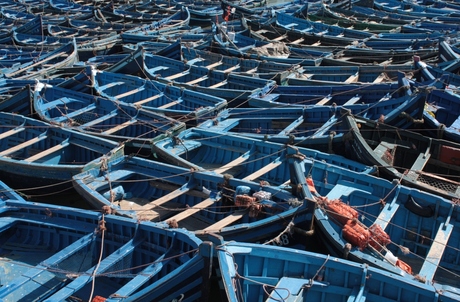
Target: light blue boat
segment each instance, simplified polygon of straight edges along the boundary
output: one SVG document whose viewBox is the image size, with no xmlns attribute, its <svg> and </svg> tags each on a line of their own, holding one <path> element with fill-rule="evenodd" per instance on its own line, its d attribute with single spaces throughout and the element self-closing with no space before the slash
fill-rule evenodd
<svg viewBox="0 0 460 302">
<path fill-rule="evenodd" d="M 387 301 L 410 302 L 433 301 L 458 301 L 458 296 L 439 291 L 432 285 L 424 284 L 375 268 L 331 256 L 275 246 L 234 242 L 219 242 L 217 237 L 215 243 L 217 256 L 225 294 L 228 301 L 235 302 L 245 301 L 249 302 L 256 301 L 276 302 L 283 301 L 297 302 L 312 301 Z"/>
<path fill-rule="evenodd" d="M 186 231 L 148 222 L 141 222 L 104 212 L 91 211 L 48 204 L 27 202 L 0 181 L 0 251 L 2 255 L 0 263 L 0 301 L 114 301 L 170 301 L 184 296 L 186 301 L 199 301 L 203 295 L 203 284 L 207 284 L 208 280 L 202 270 L 209 270 L 210 248 L 194 235 Z"/>
</svg>

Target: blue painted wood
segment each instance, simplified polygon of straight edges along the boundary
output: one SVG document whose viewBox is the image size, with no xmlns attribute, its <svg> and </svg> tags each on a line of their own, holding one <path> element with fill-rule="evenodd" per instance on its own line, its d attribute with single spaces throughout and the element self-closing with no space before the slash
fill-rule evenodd
<svg viewBox="0 0 460 302">
<path fill-rule="evenodd" d="M 4 184 L 0 182 L 1 191 L 0 218 L 2 244 L 0 248 L 4 259 L 9 259 L 0 265 L 2 286 L 0 292 L 0 298 L 4 300 L 39 299 L 46 301 L 65 301 L 71 294 L 73 299 L 89 300 L 96 296 L 117 299 L 115 293 L 125 293 L 128 300 L 133 296 L 151 297 L 152 301 L 166 299 L 170 300 L 183 294 L 198 301 L 204 294 L 201 287 L 209 280 L 204 277 L 203 270 L 208 270 L 211 256 L 208 246 L 199 252 L 202 241 L 189 232 L 180 229 L 170 230 L 163 225 L 141 222 L 110 214 L 101 214 L 100 212 L 26 201 Z M 92 293 L 91 282 L 94 276 L 97 284 Z"/>
</svg>

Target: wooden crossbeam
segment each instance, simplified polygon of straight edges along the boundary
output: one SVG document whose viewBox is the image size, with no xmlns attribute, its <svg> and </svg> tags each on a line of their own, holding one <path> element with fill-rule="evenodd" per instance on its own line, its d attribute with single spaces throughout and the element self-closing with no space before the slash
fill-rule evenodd
<svg viewBox="0 0 460 302">
<path fill-rule="evenodd" d="M 257 171 L 256 171 L 249 175 L 243 178 L 243 180 L 253 181 L 254 180 L 272 170 L 280 165 L 284 161 L 279 159 L 281 158 L 277 158 L 276 160 L 270 163 L 261 169 Z"/>
<path fill-rule="evenodd" d="M 103 134 L 110 135 L 116 132 L 133 124 L 137 122 L 137 120 L 131 120 L 126 122 L 109 129 L 103 132 Z"/>
<path fill-rule="evenodd" d="M 0 134 L 0 140 L 25 130 L 25 128 L 23 127 L 18 127 L 7 131 Z"/>
<path fill-rule="evenodd" d="M 237 166 L 248 160 L 249 157 L 255 153 L 250 150 L 228 163 L 221 167 L 214 170 L 215 173 L 219 173 L 220 174 L 224 173 L 232 168 Z"/>
<path fill-rule="evenodd" d="M 204 229 L 204 231 L 208 232 L 219 231 L 223 228 L 239 220 L 248 213 L 249 210 L 245 209 L 245 210 L 237 212 L 234 213 L 228 216 L 216 223 Z"/>
<path fill-rule="evenodd" d="M 48 155 L 61 150 L 68 146 L 69 146 L 69 142 L 67 141 L 64 142 L 58 145 L 56 145 L 50 148 L 36 154 L 24 160 L 26 162 L 33 162 L 45 157 Z"/>
<path fill-rule="evenodd" d="M 29 140 L 10 148 L 0 152 L 0 156 L 6 156 L 8 155 L 24 148 L 32 145 L 38 142 L 47 138 L 47 136 L 46 135 L 43 135 L 39 136 Z"/>
<path fill-rule="evenodd" d="M 184 194 L 188 192 L 196 186 L 197 185 L 185 184 L 185 185 L 149 203 L 141 207 L 142 210 L 146 211 L 150 210 L 156 206 L 159 206 Z"/>
<path fill-rule="evenodd" d="M 227 80 L 225 80 L 223 81 L 218 83 L 210 86 L 207 88 L 217 88 L 223 86 L 227 84 Z"/>
<path fill-rule="evenodd" d="M 139 87 L 139 88 L 134 89 L 130 91 L 128 91 L 124 93 L 114 96 L 114 98 L 119 99 L 126 97 L 139 92 L 143 90 L 144 89 L 143 87 Z"/>
<path fill-rule="evenodd" d="M 163 96 L 163 93 L 159 93 L 159 94 L 154 95 L 145 99 L 138 101 L 134 103 L 133 104 L 137 106 L 139 106 L 155 100 Z"/>
<path fill-rule="evenodd" d="M 187 71 L 183 71 L 185 72 L 181 72 L 164 78 L 164 79 L 169 80 L 174 80 L 181 77 L 188 75 L 191 72 Z"/>
<path fill-rule="evenodd" d="M 178 222 L 185 219 L 190 216 L 209 206 L 213 205 L 215 203 L 216 199 L 212 198 L 208 198 L 203 201 L 191 207 L 172 217 L 168 220 L 175 220 Z"/>
<path fill-rule="evenodd" d="M 206 74 L 205 76 L 195 79 L 185 83 L 185 84 L 192 85 L 193 85 L 206 80 L 208 79 L 208 77 Z"/>
<path fill-rule="evenodd" d="M 349 83 L 348 84 L 352 83 L 356 83 L 358 81 L 359 75 L 358 73 L 351 75 L 346 81 L 345 79 L 345 83 Z"/>
<path fill-rule="evenodd" d="M 162 109 L 166 109 L 174 106 L 182 102 L 182 99 L 179 99 L 175 101 L 172 101 L 161 106 L 159 106 L 156 108 Z"/>
<path fill-rule="evenodd" d="M 206 66 L 207 69 L 212 69 L 223 64 L 223 62 L 221 61 L 214 63 Z"/>
</svg>

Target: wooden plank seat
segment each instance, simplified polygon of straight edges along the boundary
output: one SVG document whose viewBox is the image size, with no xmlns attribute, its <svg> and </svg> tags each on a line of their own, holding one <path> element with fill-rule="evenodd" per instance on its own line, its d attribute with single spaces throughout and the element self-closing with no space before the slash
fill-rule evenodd
<svg viewBox="0 0 460 302">
<path fill-rule="evenodd" d="M 122 130 L 122 129 L 130 126 L 136 123 L 138 121 L 135 119 L 133 119 L 109 129 L 101 133 L 108 135 L 110 135 L 117 132 L 117 131 Z"/>
<path fill-rule="evenodd" d="M 327 96 L 322 99 L 315 104 L 317 105 L 326 105 L 332 98 L 332 96 L 328 95 L 330 96 Z"/>
<path fill-rule="evenodd" d="M 33 162 L 43 158 L 55 152 L 61 151 L 62 150 L 66 147 L 70 145 L 68 141 L 69 140 L 66 140 L 60 144 L 54 146 L 38 153 L 24 160 L 24 161 L 29 162 Z"/>
<path fill-rule="evenodd" d="M 0 134 L 0 140 L 8 137 L 12 135 L 16 134 L 25 130 L 25 127 L 21 126 L 4 132 Z"/>
<path fill-rule="evenodd" d="M 227 84 L 227 80 L 225 80 L 216 84 L 214 84 L 210 86 L 207 87 L 209 88 L 218 88 L 222 86 L 225 86 Z"/>
<path fill-rule="evenodd" d="M 158 94 L 154 95 L 150 97 L 140 100 L 134 103 L 132 103 L 136 106 L 140 106 L 144 104 L 148 103 L 164 96 L 163 92 Z"/>
<path fill-rule="evenodd" d="M 147 215 L 152 216 L 145 212 L 148 212 L 154 209 L 155 207 L 160 206 L 186 193 L 195 188 L 197 186 L 193 182 L 189 182 L 180 187 L 173 191 L 161 197 L 156 199 L 149 203 L 140 207 L 139 209 L 138 216 L 139 216 Z"/>
<path fill-rule="evenodd" d="M 222 228 L 226 227 L 239 220 L 249 212 L 248 208 L 243 210 L 237 211 L 236 211 L 230 215 L 211 225 L 207 227 L 203 230 L 205 233 L 213 232 L 217 232 L 221 230 Z"/>
<path fill-rule="evenodd" d="M 187 75 L 191 73 L 190 72 L 188 69 L 187 71 L 181 72 L 170 76 L 164 77 L 164 79 L 168 80 L 172 80 L 171 81 Z"/>
<path fill-rule="evenodd" d="M 288 37 L 285 35 L 281 35 L 278 37 L 271 40 L 274 41 L 281 41 L 286 38 Z"/>
<path fill-rule="evenodd" d="M 295 44 L 296 45 L 301 43 L 304 42 L 305 39 L 304 38 L 300 38 L 294 41 L 290 42 L 290 44 Z"/>
<path fill-rule="evenodd" d="M 251 156 L 257 153 L 251 149 L 240 156 L 236 158 L 230 162 L 214 170 L 215 173 L 219 173 L 220 174 L 224 173 L 229 170 L 243 163 L 248 160 Z"/>
<path fill-rule="evenodd" d="M 357 73 L 352 75 L 343 83 L 348 83 L 348 84 L 352 83 L 356 83 L 357 82 L 359 78 L 359 74 Z"/>
<path fill-rule="evenodd" d="M 182 101 L 183 103 L 183 99 L 181 98 L 180 98 L 176 100 L 157 107 L 157 108 L 162 109 L 166 109 L 174 106 L 181 103 Z"/>
<path fill-rule="evenodd" d="M 225 73 L 229 73 L 236 70 L 240 68 L 240 65 L 238 64 L 236 65 L 231 67 L 224 70 L 222 71 Z"/>
<path fill-rule="evenodd" d="M 119 82 L 115 82 L 109 83 L 105 85 L 99 86 L 99 90 L 103 90 L 102 91 L 107 89 L 110 88 L 115 87 L 113 86 L 124 85 L 125 83 L 126 82 L 117 81 Z"/>
<path fill-rule="evenodd" d="M 216 198 L 207 198 L 201 202 L 189 208 L 170 218 L 169 220 L 175 220 L 178 222 L 187 218 L 191 216 L 205 208 L 212 205 L 216 202 Z"/>
<path fill-rule="evenodd" d="M 222 61 L 218 61 L 218 62 L 213 63 L 206 66 L 207 69 L 212 69 L 219 66 L 223 64 L 223 63 Z"/>
<path fill-rule="evenodd" d="M 121 94 L 114 96 L 115 99 L 120 99 L 134 94 L 144 90 L 146 88 L 142 87 L 139 87 L 130 91 L 125 92 Z"/>
<path fill-rule="evenodd" d="M 18 151 L 22 149 L 33 145 L 34 144 L 47 138 L 48 137 L 44 134 L 39 136 L 28 140 L 22 143 L 0 152 L 0 156 L 6 156 Z"/>
<path fill-rule="evenodd" d="M 452 204 L 449 214 L 445 221 L 441 223 L 435 236 L 429 251 L 422 266 L 420 270 L 419 275 L 426 278 L 427 282 L 432 281 L 435 275 L 440 262 L 442 258 L 443 254 L 453 230 L 454 226 L 450 221 L 453 211 L 455 204 Z"/>
<path fill-rule="evenodd" d="M 243 180 L 252 181 L 256 180 L 256 179 L 272 170 L 280 165 L 281 165 L 284 160 L 279 157 L 272 162 L 262 168 L 243 178 Z"/>
<path fill-rule="evenodd" d="M 206 75 L 201 77 L 200 77 L 185 83 L 185 84 L 192 85 L 197 84 L 208 79 L 208 76 Z"/>
<path fill-rule="evenodd" d="M 387 73 L 382 72 L 379 76 L 374 79 L 373 83 L 380 83 L 384 81 L 388 78 L 386 74 Z"/>
</svg>

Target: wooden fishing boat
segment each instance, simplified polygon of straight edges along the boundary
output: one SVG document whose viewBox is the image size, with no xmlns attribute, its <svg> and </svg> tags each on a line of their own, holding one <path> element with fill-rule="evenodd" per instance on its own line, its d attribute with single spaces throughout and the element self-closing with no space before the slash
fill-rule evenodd
<svg viewBox="0 0 460 302">
<path fill-rule="evenodd" d="M 64 67 L 71 66 L 78 61 L 78 54 L 76 42 L 74 40 L 73 42 L 66 44 L 40 56 L 35 60 L 17 66 L 2 74 L 3 78 L 28 79 L 43 78 L 52 74 L 56 69 Z"/>
<path fill-rule="evenodd" d="M 276 246 L 236 242 L 226 242 L 215 238 L 216 250 L 226 301 L 265 301 L 269 302 L 282 301 L 406 301 L 455 301 L 459 297 L 442 291 L 438 293 L 436 289 L 441 286 L 424 284 L 375 268 L 349 261 L 326 255 Z"/>
<path fill-rule="evenodd" d="M 193 90 L 226 99 L 229 103 L 230 106 L 235 106 L 247 100 L 248 96 L 256 92 L 265 91 L 269 91 L 276 85 L 276 81 L 245 76 L 231 73 L 231 68 L 224 71 L 214 70 L 212 64 L 205 67 L 192 65 L 189 65 L 183 62 L 152 54 L 144 53 L 143 57 L 144 71 L 149 78 L 160 82 Z"/>
<path fill-rule="evenodd" d="M 378 166 L 382 176 L 392 179 L 399 179 L 405 184 L 455 200 L 460 197 L 460 183 L 458 179 L 460 168 L 458 160 L 460 152 L 460 144 L 449 141 L 431 138 L 418 133 L 397 128 L 375 121 L 350 116 L 344 118 L 350 133 L 343 137 L 349 157 L 367 164 Z"/>
<path fill-rule="evenodd" d="M 182 59 L 186 64 L 206 67 L 207 66 L 213 66 L 213 69 L 223 71 L 232 70 L 232 73 L 261 78 L 274 80 L 279 85 L 284 84 L 287 76 L 292 72 L 301 67 L 296 65 L 274 62 L 268 62 L 261 60 L 242 58 L 227 56 L 204 50 L 194 49 L 186 47 L 181 48 Z"/>
<path fill-rule="evenodd" d="M 434 18 L 440 16 L 446 16 L 459 17 L 460 15 L 458 10 L 452 9 L 436 8 L 434 7 L 424 6 L 406 1 L 400 2 L 393 0 L 386 0 L 384 1 L 374 1 L 374 6 L 378 9 L 389 12 L 398 12 L 399 14 L 403 14 L 413 16 L 420 18 L 424 18 L 429 19 Z"/>
<path fill-rule="evenodd" d="M 337 180 L 333 186 L 323 181 L 310 182 L 310 189 L 317 197 L 318 207 L 315 211 L 316 226 L 329 252 L 333 255 L 368 264 L 388 271 L 388 274 L 395 274 L 436 288 L 448 296 L 459 298 L 458 262 L 457 254 L 459 234 L 456 219 L 458 215 L 458 205 L 456 201 L 402 185 L 399 177 L 391 182 L 368 175 L 364 176 L 353 176 L 354 172 L 350 172 L 348 180 Z"/>
<path fill-rule="evenodd" d="M 61 189 L 70 189 L 69 180 L 73 175 L 82 171 L 87 163 L 108 154 L 108 159 L 115 158 L 123 155 L 124 150 L 117 143 L 56 126 L 17 114 L 7 113 L 1 113 L 0 156 L 1 178 L 15 188 L 28 189 L 24 192 L 57 192 Z M 95 163 L 96 166 L 102 167 L 103 162 Z"/>
<path fill-rule="evenodd" d="M 35 87 L 34 96 L 34 109 L 40 118 L 54 125 L 69 128 L 122 143 L 127 146 L 137 149 L 148 149 L 152 141 L 168 133 L 177 133 L 185 129 L 185 123 L 177 121 L 160 114 L 116 101 L 51 85 L 41 84 Z"/>
<path fill-rule="evenodd" d="M 300 86 L 312 86 L 316 85 L 327 86 L 335 85 L 364 84 L 391 82 L 397 82 L 400 73 L 403 72 L 409 75 L 415 73 L 415 69 L 413 65 L 387 65 L 383 66 L 379 65 L 375 66 L 369 66 L 363 65 L 361 66 L 306 66 L 293 72 L 287 76 L 286 81 L 287 85 Z"/>
<path fill-rule="evenodd" d="M 228 133 L 200 128 L 190 128 L 177 135 L 159 140 L 151 148 L 159 158 L 171 164 L 195 170 L 209 170 L 219 173 L 229 173 L 238 178 L 253 181 L 265 181 L 273 185 L 282 185 L 289 176 L 289 171 L 286 164 L 287 160 L 285 145 L 249 138 L 233 133 Z M 313 149 L 297 148 L 296 153 L 312 160 L 319 161 L 363 173 L 375 173 L 375 168 L 368 167 L 348 160 L 342 157 L 320 152 Z"/>
<path fill-rule="evenodd" d="M 77 299 L 83 301 L 120 301 L 121 296 L 124 300 L 171 301 L 182 296 L 194 301 L 206 298 L 206 287 L 209 281 L 204 272 L 209 269 L 210 248 L 194 235 L 184 230 L 168 228 L 162 225 L 132 220 L 105 212 L 99 212 L 35 202 L 27 202 L 1 182 L 1 191 L 0 214 L 2 260 L 0 266 L 2 273 L 2 286 L 0 290 L 0 299 L 7 301 L 32 300 L 53 301 L 69 301 Z"/>
<path fill-rule="evenodd" d="M 281 235 L 286 227 L 298 226 L 302 234 L 307 232 L 299 227 L 306 225 L 307 229 L 311 220 L 313 203 L 298 197 L 297 190 L 289 189 L 304 179 L 290 178 L 288 164 L 283 165 L 287 179 L 279 180 L 287 184 L 280 186 L 250 181 L 214 172 L 198 171 L 131 156 L 127 156 L 117 162 L 109 161 L 107 170 L 94 169 L 74 177 L 74 186 L 81 196 L 96 208 L 108 207 L 121 215 L 134 217 L 141 220 L 162 221 L 167 223 L 173 228 L 185 228 L 200 237 L 206 238 L 210 233 L 217 233 L 229 240 L 252 242 L 263 242 Z M 286 160 L 293 165 L 300 164 L 298 159 L 291 157 Z M 290 244 L 296 244 L 288 234 Z"/>
<path fill-rule="evenodd" d="M 359 41 L 372 37 L 374 33 L 363 31 L 340 27 L 341 26 L 330 25 L 319 22 L 315 22 L 304 19 L 299 18 L 292 15 L 281 13 L 276 13 L 276 24 L 280 27 L 286 28 L 286 29 L 304 32 L 309 32 L 317 34 L 322 35 L 340 36 L 346 38 L 352 38 Z"/>
<path fill-rule="evenodd" d="M 423 134 L 429 134 L 430 136 L 460 143 L 460 96 L 452 90 L 448 89 L 444 90 L 433 90 L 427 95 L 426 106 L 423 117 L 424 119 L 423 130 L 421 130 Z"/>
<path fill-rule="evenodd" d="M 121 33 L 121 37 L 124 43 L 135 43 L 152 40 L 158 35 L 167 33 L 175 30 L 184 29 L 189 26 L 190 20 L 190 12 L 185 6 L 176 10 L 175 13 L 169 15 L 165 15 L 161 18 L 154 19 L 148 24 L 139 26 L 135 28 L 125 31 Z"/>
<path fill-rule="evenodd" d="M 383 95 L 381 101 L 371 102 L 367 104 L 346 104 L 339 105 L 329 104 L 310 106 L 304 102 L 304 106 L 290 106 L 286 104 L 272 107 L 266 106 L 259 108 L 231 108 L 222 112 L 216 117 L 199 125 L 199 127 L 223 133 L 232 133 L 249 137 L 256 139 L 281 143 L 288 143 L 315 149 L 325 152 L 344 155 L 345 147 L 343 143 L 343 137 L 349 130 L 344 123 L 343 118 L 347 111 L 359 116 L 365 116 L 374 120 L 383 120 L 402 128 L 412 127 L 417 119 L 421 119 L 425 102 L 423 95 L 401 97 L 388 99 Z M 329 96 L 348 96 L 349 100 L 362 94 L 350 89 L 348 92 L 344 90 L 329 94 Z M 309 96 L 301 94 L 302 87 L 295 93 L 282 95 L 281 99 L 292 100 L 299 96 L 302 100 Z M 310 100 L 328 100 L 323 97 L 324 93 L 320 89 L 318 94 L 310 95 Z M 368 90 L 369 94 L 378 95 L 382 92 Z M 359 90 L 359 86 L 354 86 Z M 279 86 L 283 88 L 288 86 Z"/>
<path fill-rule="evenodd" d="M 264 60 L 270 62 L 276 62 L 288 64 L 295 64 L 303 66 L 316 66 L 320 65 L 323 59 L 327 57 L 331 57 L 332 53 L 328 51 L 291 47 L 281 42 L 273 42 L 257 40 L 241 32 L 234 34 L 226 28 L 216 25 L 213 36 L 213 49 L 217 52 L 221 53 L 225 55 L 247 58 Z"/>
<path fill-rule="evenodd" d="M 329 5 L 322 3 L 321 8 L 313 12 L 308 14 L 308 19 L 315 22 L 320 21 L 327 23 L 331 25 L 336 24 L 342 27 L 353 27 L 353 29 L 372 32 L 372 33 L 391 32 L 396 32 L 400 31 L 401 25 L 407 24 L 407 22 L 395 23 L 391 24 L 391 22 L 383 23 L 383 18 L 376 19 L 372 19 L 371 16 L 366 15 L 366 16 L 362 18 L 358 18 L 357 16 L 349 14 L 347 17 L 343 11 L 345 10 L 336 11 L 338 10 L 333 11 Z"/>
<path fill-rule="evenodd" d="M 176 120 L 183 121 L 190 125 L 195 125 L 217 114 L 227 106 L 227 101 L 224 99 L 194 91 L 164 84 L 157 81 L 137 77 L 129 75 L 94 70 L 92 74 L 92 80 L 95 90 L 102 96 L 117 102 L 121 102 L 133 105 L 154 112 L 164 114 Z"/>
<path fill-rule="evenodd" d="M 385 12 L 374 8 L 370 6 L 367 6 L 350 3 L 349 1 L 339 1 L 332 4 L 324 5 L 330 10 L 335 13 L 348 17 L 349 19 L 368 20 L 369 22 L 373 22 L 381 24 L 393 24 L 404 25 L 412 22 L 413 21 L 418 21 L 420 18 L 414 16 L 402 15 L 401 14 Z"/>
</svg>

